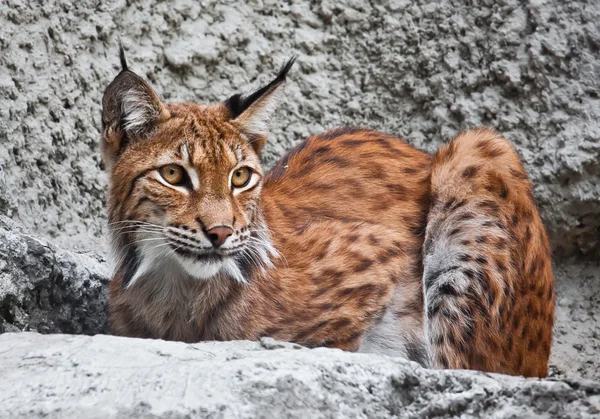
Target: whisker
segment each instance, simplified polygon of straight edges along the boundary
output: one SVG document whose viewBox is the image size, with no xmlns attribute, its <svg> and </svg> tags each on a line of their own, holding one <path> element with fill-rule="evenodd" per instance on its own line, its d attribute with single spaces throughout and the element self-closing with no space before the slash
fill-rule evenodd
<svg viewBox="0 0 600 419">
<path fill-rule="evenodd" d="M 121 235 L 133 233 L 137 232 L 144 233 L 162 233 L 162 229 L 149 229 L 146 227 L 134 227 L 128 226 L 130 227 L 125 227 L 117 229 L 113 229 L 109 232 L 114 235 Z"/>
<path fill-rule="evenodd" d="M 111 233 L 117 235 L 121 235 L 135 233 L 145 233 L 149 234 L 156 233 L 162 233 L 162 230 L 151 230 L 135 228 L 127 228 L 129 229 L 125 229 L 116 231 L 112 231 Z"/>
<path fill-rule="evenodd" d="M 160 225 L 143 221 L 135 220 L 123 220 L 121 221 L 112 222 L 108 223 L 108 225 L 125 224 L 130 224 L 149 225 L 153 226 L 162 227 Z"/>
<path fill-rule="evenodd" d="M 143 228 L 161 230 L 164 228 L 162 226 L 147 224 L 122 224 L 124 225 L 109 226 L 110 229 L 114 231 L 115 230 L 119 230 L 125 228 Z"/>
<path fill-rule="evenodd" d="M 123 247 L 123 250 L 126 250 L 132 246 L 134 246 L 138 244 L 140 244 L 140 242 L 149 241 L 157 241 L 163 239 L 159 237 L 155 238 L 150 238 L 133 241 L 134 242 L 129 243 Z"/>
<path fill-rule="evenodd" d="M 166 242 L 164 243 L 160 243 L 151 248 L 150 250 L 154 250 L 158 249 L 162 247 L 167 249 L 168 250 L 172 250 L 172 246 L 170 242 Z"/>
<path fill-rule="evenodd" d="M 267 253 L 266 257 L 267 261 L 263 261 L 264 257 L 261 255 L 257 256 L 265 263 L 268 264 L 272 264 L 268 255 L 269 253 L 273 257 L 282 259 L 284 266 L 289 266 L 287 261 L 285 257 L 270 243 L 270 241 L 263 238 L 255 237 L 250 237 L 248 240 L 250 248 L 256 245 L 260 246 L 261 250 Z"/>
<path fill-rule="evenodd" d="M 110 228 L 114 230 L 117 229 L 124 228 L 141 227 L 152 228 L 161 229 L 164 227 L 162 226 L 151 224 L 147 224 L 127 223 L 129 224 L 113 225 L 109 225 Z"/>
</svg>

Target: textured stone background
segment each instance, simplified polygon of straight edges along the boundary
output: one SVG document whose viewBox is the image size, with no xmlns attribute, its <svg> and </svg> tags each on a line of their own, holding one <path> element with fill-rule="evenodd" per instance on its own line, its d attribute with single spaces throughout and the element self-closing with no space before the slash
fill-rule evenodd
<svg viewBox="0 0 600 419">
<path fill-rule="evenodd" d="M 403 136 L 412 144 L 430 151 L 462 129 L 482 124 L 493 126 L 516 144 L 535 183 L 535 192 L 558 254 L 599 253 L 600 215 L 600 58 L 600 4 L 596 1 L 417 1 L 395 0 L 384 6 L 358 0 L 309 1 L 136 1 L 58 0 L 50 2 L 7 0 L 0 3 L 0 212 L 22 222 L 30 229 L 64 246 L 104 251 L 103 189 L 105 182 L 98 154 L 101 97 L 104 88 L 118 72 L 116 36 L 122 34 L 132 69 L 149 80 L 163 99 L 213 103 L 264 81 L 293 53 L 300 54 L 288 91 L 287 101 L 278 113 L 264 159 L 267 166 L 305 135 L 345 124 L 362 125 Z"/>
<path fill-rule="evenodd" d="M 451 407 L 440 414 L 519 416 L 547 411 L 574 417 L 600 404 L 597 391 L 580 377 L 600 378 L 600 270 L 597 261 L 600 252 L 600 2 L 551 0 L 391 1 L 385 5 L 355 0 L 318 1 L 195 1 L 4 0 L 0 2 L 0 332 L 31 330 L 46 333 L 106 333 L 105 288 L 108 279 L 103 204 L 105 178 L 98 152 L 101 92 L 118 72 L 117 35 L 123 38 L 131 68 L 147 79 L 165 100 L 216 102 L 265 82 L 292 53 L 300 56 L 291 76 L 287 99 L 276 116 L 270 141 L 263 156 L 266 167 L 306 135 L 342 125 L 361 125 L 405 137 L 409 143 L 431 152 L 460 130 L 482 124 L 494 127 L 515 143 L 535 184 L 535 194 L 555 247 L 558 305 L 551 374 L 567 381 L 559 384 L 499 380 L 504 389 L 486 394 L 510 400 L 505 411 L 477 401 L 477 410 L 455 410 L 448 398 L 436 399 L 441 387 L 434 387 L 432 399 Z M 47 345 L 59 339 L 56 359 L 89 341 L 59 337 L 23 338 L 23 345 Z M 372 399 L 393 407 L 410 405 L 415 417 L 420 407 L 392 392 Z M 281 387 L 263 386 L 265 394 L 285 388 L 288 395 L 305 389 L 282 380 Z M 463 382 L 451 373 L 436 373 L 437 380 L 460 389 Z M 314 366 L 323 374 L 336 374 L 340 365 Z M 381 362 L 377 356 L 356 370 L 369 376 L 369 363 Z M 31 374 L 43 373 L 43 362 L 32 361 Z M 46 395 L 44 386 L 27 388 L 38 395 Z M 150 410 L 142 403 L 139 411 L 127 411 L 143 416 Z M 72 365 L 74 375 L 88 373 Z M 247 402 L 254 393 L 244 393 Z M 459 402 L 470 409 L 473 403 Z"/>
</svg>

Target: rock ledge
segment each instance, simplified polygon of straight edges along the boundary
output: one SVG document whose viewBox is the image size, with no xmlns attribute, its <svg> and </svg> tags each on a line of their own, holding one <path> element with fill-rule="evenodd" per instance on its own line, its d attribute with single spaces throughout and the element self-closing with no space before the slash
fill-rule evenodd
<svg viewBox="0 0 600 419">
<path fill-rule="evenodd" d="M 145 418 L 152 417 L 175 418 L 338 418 L 355 417 L 370 418 L 475 417 L 496 418 L 546 416 L 566 418 L 590 418 L 600 414 L 600 383 L 583 380 L 560 381 L 536 380 L 465 371 L 442 371 L 426 370 L 411 362 L 400 359 L 321 348 L 311 350 L 267 339 L 260 342 L 211 342 L 195 344 L 124 338 L 109 336 L 41 335 L 34 332 L 0 335 L 0 364 L 3 370 L 0 385 L 0 417 L 29 418 Z"/>
</svg>

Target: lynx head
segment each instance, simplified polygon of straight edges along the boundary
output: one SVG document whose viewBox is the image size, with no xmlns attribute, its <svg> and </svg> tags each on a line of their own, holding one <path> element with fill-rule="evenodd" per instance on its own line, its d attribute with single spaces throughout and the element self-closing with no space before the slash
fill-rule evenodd
<svg viewBox="0 0 600 419">
<path fill-rule="evenodd" d="M 109 174 L 107 205 L 114 252 L 117 257 L 117 269 L 123 272 L 123 286 L 130 286 L 146 274 L 162 269 L 178 270 L 200 280 L 226 276 L 245 283 L 247 271 L 254 265 L 269 264 L 273 249 L 260 209 L 259 201 L 263 176 L 259 156 L 268 134 L 268 125 L 282 94 L 287 74 L 296 58 L 291 59 L 271 82 L 249 95 L 237 94 L 216 105 L 179 104 L 163 103 L 143 79 L 129 70 L 121 46 L 121 72 L 108 86 L 103 97 L 101 154 Z"/>
</svg>

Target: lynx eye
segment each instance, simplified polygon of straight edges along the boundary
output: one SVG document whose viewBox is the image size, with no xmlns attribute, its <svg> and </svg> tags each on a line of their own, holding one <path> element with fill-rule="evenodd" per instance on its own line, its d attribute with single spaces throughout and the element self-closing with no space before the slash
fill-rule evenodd
<svg viewBox="0 0 600 419">
<path fill-rule="evenodd" d="M 181 166 L 172 164 L 161 167 L 159 171 L 164 180 L 170 184 L 175 185 L 181 184 L 184 180 L 185 176 L 184 170 Z"/>
<path fill-rule="evenodd" d="M 251 169 L 247 167 L 241 167 L 233 171 L 231 182 L 233 186 L 237 188 L 241 188 L 247 186 L 250 181 L 252 173 Z"/>
</svg>

